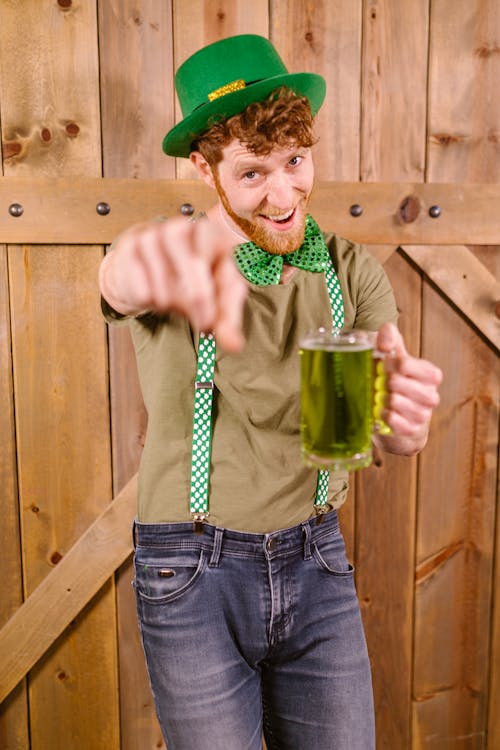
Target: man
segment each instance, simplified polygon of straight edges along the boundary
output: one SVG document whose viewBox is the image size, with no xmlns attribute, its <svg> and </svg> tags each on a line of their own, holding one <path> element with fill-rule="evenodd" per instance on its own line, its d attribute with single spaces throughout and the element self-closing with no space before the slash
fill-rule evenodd
<svg viewBox="0 0 500 750">
<path fill-rule="evenodd" d="M 313 183 L 313 116 L 322 104 L 326 87 L 320 75 L 288 73 L 272 45 L 262 37 L 245 35 L 222 40 L 195 53 L 177 72 L 176 85 L 184 117 L 164 138 L 166 153 L 190 158 L 202 180 L 216 190 L 218 200 L 206 215 L 193 222 L 180 217 L 134 227 L 119 238 L 101 265 L 100 282 L 107 319 L 130 323 L 149 422 L 141 465 L 136 538 L 136 593 L 142 636 L 157 711 L 169 750 L 257 750 L 264 732 L 268 749 L 365 750 L 374 747 L 373 712 L 369 664 L 350 564 L 346 559 L 336 511 L 347 495 L 347 475 L 333 475 L 326 487 L 300 460 L 298 346 L 306 331 L 335 324 L 378 331 L 378 348 L 393 354 L 388 364 L 388 394 L 383 415 L 393 434 L 375 437 L 380 449 L 411 456 L 424 447 L 442 373 L 430 363 L 409 356 L 395 324 L 397 315 L 393 295 L 383 270 L 365 250 L 333 235 L 325 239 L 306 210 Z"/>
</svg>

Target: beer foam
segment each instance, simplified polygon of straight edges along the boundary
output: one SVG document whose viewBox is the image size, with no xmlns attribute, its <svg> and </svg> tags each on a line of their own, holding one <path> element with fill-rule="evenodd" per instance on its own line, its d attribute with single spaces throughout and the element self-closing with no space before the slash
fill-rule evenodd
<svg viewBox="0 0 500 750">
<path fill-rule="evenodd" d="M 373 346 L 368 342 L 358 342 L 350 344 L 348 343 L 341 344 L 331 343 L 327 343 L 319 341 L 317 342 L 314 341 L 310 343 L 308 342 L 302 344 L 302 350 L 307 351 L 324 351 L 329 353 L 334 352 L 344 353 L 355 352 L 369 351 L 373 350 Z"/>
</svg>

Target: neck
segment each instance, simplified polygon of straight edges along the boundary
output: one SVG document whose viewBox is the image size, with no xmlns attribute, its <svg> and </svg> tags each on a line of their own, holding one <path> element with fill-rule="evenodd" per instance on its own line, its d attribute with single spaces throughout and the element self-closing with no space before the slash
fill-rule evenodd
<svg viewBox="0 0 500 750">
<path fill-rule="evenodd" d="M 221 218 L 222 222 L 226 227 L 233 235 L 239 239 L 240 243 L 245 243 L 249 241 L 249 238 L 241 234 L 233 228 L 226 217 L 225 212 L 222 206 L 221 202 L 219 202 L 218 205 L 220 220 Z"/>
</svg>

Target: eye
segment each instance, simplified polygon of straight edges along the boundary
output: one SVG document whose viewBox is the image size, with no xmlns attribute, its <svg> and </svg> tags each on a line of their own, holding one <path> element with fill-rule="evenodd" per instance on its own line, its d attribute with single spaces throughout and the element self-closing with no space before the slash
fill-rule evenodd
<svg viewBox="0 0 500 750">
<path fill-rule="evenodd" d="M 293 167 L 298 166 L 301 162 L 303 157 L 299 155 L 294 155 L 289 161 L 289 165 Z"/>
<path fill-rule="evenodd" d="M 244 173 L 244 178 L 248 180 L 254 180 L 256 177 L 257 176 L 257 172 L 254 170 L 250 170 Z"/>
</svg>

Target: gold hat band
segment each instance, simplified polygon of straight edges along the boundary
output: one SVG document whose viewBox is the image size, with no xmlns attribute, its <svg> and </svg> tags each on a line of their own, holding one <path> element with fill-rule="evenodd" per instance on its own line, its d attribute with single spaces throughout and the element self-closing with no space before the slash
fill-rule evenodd
<svg viewBox="0 0 500 750">
<path fill-rule="evenodd" d="M 245 88 L 246 85 L 244 79 L 238 79 L 223 86 L 215 90 L 208 94 L 209 101 L 212 101 L 218 98 L 238 90 Z"/>
</svg>

